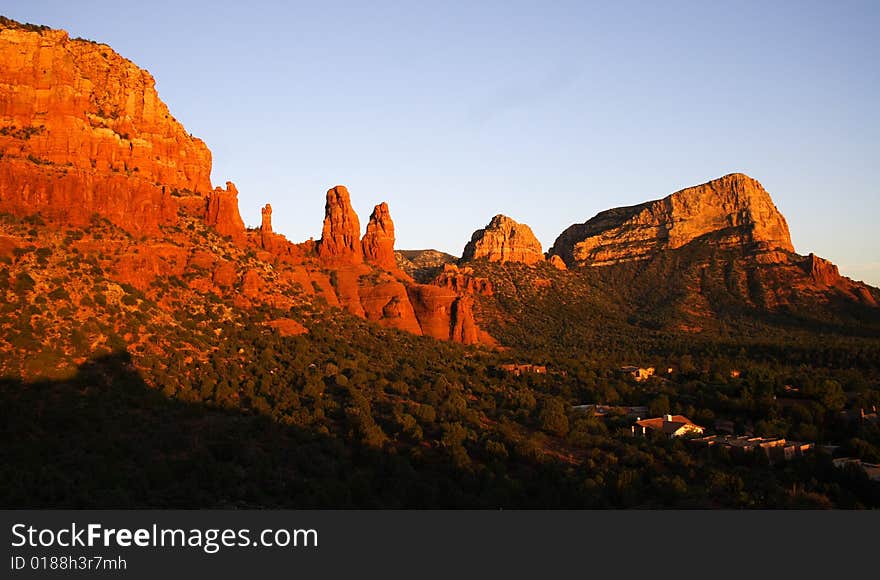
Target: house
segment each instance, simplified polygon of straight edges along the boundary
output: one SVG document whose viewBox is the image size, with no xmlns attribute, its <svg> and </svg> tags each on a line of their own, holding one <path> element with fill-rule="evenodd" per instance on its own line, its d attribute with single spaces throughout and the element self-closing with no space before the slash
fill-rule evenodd
<svg viewBox="0 0 880 580">
<path fill-rule="evenodd" d="M 632 434 L 639 436 L 646 436 L 649 431 L 661 433 L 671 438 L 693 435 L 702 435 L 704 428 L 695 424 L 686 417 L 681 415 L 667 415 L 661 417 L 639 420 L 638 419 L 632 429 Z"/>
<path fill-rule="evenodd" d="M 654 367 L 643 368 L 635 366 L 625 366 L 618 369 L 620 373 L 631 376 L 635 381 L 640 382 L 646 380 L 654 375 L 655 371 Z"/>
<path fill-rule="evenodd" d="M 866 412 L 865 408 L 845 410 L 840 412 L 840 416 L 845 420 L 853 422 L 866 423 L 878 423 L 880 420 L 878 417 L 877 406 L 873 406 Z"/>
<path fill-rule="evenodd" d="M 857 458 L 845 457 L 843 458 L 836 458 L 832 460 L 833 464 L 836 468 L 844 469 L 848 466 L 853 466 L 863 470 L 871 481 L 880 482 L 880 464 L 876 464 L 864 462 Z"/>
<path fill-rule="evenodd" d="M 771 462 L 786 461 L 802 456 L 815 447 L 814 443 L 789 441 L 783 438 L 775 437 L 760 437 L 727 435 L 721 436 L 715 435 L 691 439 L 692 444 L 710 447 L 716 446 L 726 448 L 734 452 L 743 453 L 750 453 L 758 450 L 763 451 Z"/>
<path fill-rule="evenodd" d="M 504 364 L 499 367 L 502 371 L 514 374 L 516 376 L 520 376 L 527 373 L 542 374 L 547 374 L 547 367 L 542 365 L 522 364 Z"/>
<path fill-rule="evenodd" d="M 638 417 L 645 416 L 648 412 L 648 406 L 615 406 L 596 404 L 586 404 L 582 405 L 573 406 L 572 410 L 586 413 L 603 418 L 609 416 L 620 415 L 624 415 L 628 417 Z"/>
</svg>

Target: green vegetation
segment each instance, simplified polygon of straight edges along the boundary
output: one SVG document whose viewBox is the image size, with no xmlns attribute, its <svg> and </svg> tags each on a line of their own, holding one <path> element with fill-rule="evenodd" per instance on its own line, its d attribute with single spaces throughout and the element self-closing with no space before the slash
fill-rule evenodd
<svg viewBox="0 0 880 580">
<path fill-rule="evenodd" d="M 51 231 L 35 222 L 1 221 L 5 230 L 20 235 L 35 227 L 40 235 L 0 266 L 0 295 L 6 297 L 0 329 L 0 423 L 12 444 L 0 447 L 0 505 L 8 507 L 725 507 L 880 507 L 880 488 L 860 471 L 835 468 L 823 444 L 839 445 L 838 453 L 874 462 L 880 460 L 880 426 L 853 418 L 854 411 L 880 405 L 880 338 L 874 318 L 852 324 L 853 311 L 805 312 L 794 310 L 766 315 L 736 292 L 718 291 L 709 306 L 725 313 L 699 333 L 679 330 L 681 297 L 651 297 L 645 287 L 658 284 L 659 267 L 646 264 L 616 270 L 563 273 L 549 267 L 476 264 L 477 274 L 491 277 L 494 296 L 478 298 L 475 308 L 485 327 L 509 349 L 495 350 L 466 347 L 383 328 L 305 299 L 292 285 L 287 294 L 295 306 L 281 310 L 258 304 L 248 311 L 236 308 L 231 294 L 194 293 L 187 282 L 208 276 L 209 270 L 194 268 L 135 286 L 114 281 L 117 256 L 134 239 L 97 217 L 88 230 Z M 735 430 L 817 443 L 816 452 L 770 466 L 763 454 L 740 456 L 721 449 L 698 449 L 684 441 L 631 437 L 632 419 L 619 412 L 596 418 L 572 408 L 587 403 L 647 406 L 652 414 L 683 414 L 712 430 L 716 420 L 731 422 Z M 257 266 L 255 253 L 239 250 L 194 220 L 166 232 L 168 245 L 182 235 L 199 247 L 213 247 L 244 267 Z M 308 326 L 309 334 L 284 338 L 264 324 L 285 316 Z M 624 364 L 656 367 L 658 376 L 638 383 L 616 370 Z M 75 254 L 69 242 L 100 237 L 114 251 Z M 546 364 L 548 373 L 515 375 L 499 368 L 506 363 Z"/>
<path fill-rule="evenodd" d="M 41 33 L 50 30 L 50 27 L 43 25 L 37 25 L 29 23 L 21 23 L 6 17 L 0 16 L 0 28 L 15 29 Z"/>
<path fill-rule="evenodd" d="M 22 140 L 29 140 L 32 136 L 41 134 L 46 131 L 44 125 L 24 127 L 20 128 L 14 125 L 8 125 L 0 128 L 0 135 L 7 136 Z"/>
</svg>

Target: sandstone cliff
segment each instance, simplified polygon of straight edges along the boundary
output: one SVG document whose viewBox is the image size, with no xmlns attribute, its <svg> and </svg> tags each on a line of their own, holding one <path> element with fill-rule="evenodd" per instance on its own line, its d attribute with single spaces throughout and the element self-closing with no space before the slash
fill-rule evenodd
<svg viewBox="0 0 880 580">
<path fill-rule="evenodd" d="M 407 293 L 423 334 L 443 340 L 450 340 L 467 344 L 494 344 L 494 340 L 487 334 L 479 330 L 474 318 L 472 299 L 469 295 L 463 295 L 451 289 L 427 284 L 411 284 L 406 287 Z"/>
<path fill-rule="evenodd" d="M 100 235 L 80 249 L 88 255 L 115 255 L 108 267 L 117 280 L 145 292 L 164 277 L 184 277 L 189 291 L 227 298 L 238 309 L 262 304 L 285 310 L 294 302 L 293 294 L 320 297 L 330 305 L 388 327 L 423 335 L 423 323 L 435 337 L 472 343 L 480 341 L 470 302 L 454 306 L 463 296 L 482 292 L 480 283 L 460 275 L 439 281 L 436 290 L 408 293 L 413 280 L 396 266 L 394 228 L 387 203 L 376 205 L 363 236 L 346 187 L 338 186 L 328 190 L 321 240 L 294 244 L 272 230 L 272 206 L 263 207 L 261 230 L 248 233 L 239 212 L 237 188 L 229 181 L 224 189 L 210 186 L 211 155 L 204 143 L 188 134 L 159 99 L 152 76 L 102 44 L 69 38 L 67 32 L 28 26 L 0 19 L 0 210 L 22 217 L 34 214 L 71 226 L 93 226 L 95 214 L 136 235 L 126 244 L 100 242 Z M 236 250 L 224 249 L 226 241 L 206 233 L 205 224 L 234 243 Z M 142 237 L 160 233 L 159 226 L 185 224 L 186 228 L 162 230 L 163 240 Z M 285 323 L 280 331 L 291 333 L 294 326 Z"/>
<path fill-rule="evenodd" d="M 477 294 L 485 296 L 492 296 L 493 292 L 491 282 L 486 278 L 474 276 L 473 268 L 465 267 L 460 268 L 453 264 L 446 264 L 438 275 L 431 282 L 431 284 L 449 289 L 464 294 Z"/>
<path fill-rule="evenodd" d="M 235 243 L 242 243 L 245 238 L 245 226 L 239 212 L 237 189 L 232 182 L 227 182 L 225 190 L 218 187 L 209 193 L 207 198 L 205 216 L 206 223 L 214 228 L 222 235 L 230 236 Z"/>
<path fill-rule="evenodd" d="M 360 224 L 358 217 L 351 205 L 349 192 L 345 186 L 340 185 L 328 190 L 326 197 L 325 214 L 321 238 L 317 246 L 318 254 L 322 261 L 332 264 L 356 264 L 363 262 L 363 252 L 361 243 Z"/>
<path fill-rule="evenodd" d="M 506 216 L 500 214 L 495 216 L 485 228 L 476 231 L 464 249 L 462 257 L 463 261 L 473 260 L 482 258 L 492 262 L 519 262 L 530 264 L 543 261 L 544 257 L 541 246 L 529 226 L 517 222 Z"/>
<path fill-rule="evenodd" d="M 568 265 L 599 266 L 649 258 L 664 250 L 680 248 L 698 239 L 723 247 L 735 246 L 758 252 L 777 250 L 793 252 L 787 223 L 773 203 L 769 195 L 757 181 L 745 175 L 734 173 L 698 186 L 685 189 L 658 200 L 634 206 L 606 210 L 584 223 L 571 226 L 557 238 L 549 254 L 560 256 Z"/>
<path fill-rule="evenodd" d="M 387 327 L 436 338 L 474 344 L 494 344 L 493 339 L 479 328 L 474 319 L 472 295 L 491 295 L 491 286 L 487 280 L 473 277 L 469 270 L 460 271 L 454 265 L 430 284 L 414 284 L 411 278 L 397 267 L 394 249 L 394 227 L 387 202 L 377 205 L 371 215 L 364 236 L 360 237 L 360 221 L 352 206 L 349 192 L 345 186 L 338 185 L 327 192 L 322 237 L 317 243 L 292 244 L 272 230 L 272 206 L 266 205 L 262 210 L 262 224 L 259 232 L 253 232 L 249 243 L 258 250 L 257 256 L 276 265 L 275 276 L 300 285 L 307 294 L 317 293 L 327 300 L 328 305 L 341 307 L 349 313 Z M 468 299 L 459 304 L 463 296 Z"/>
<path fill-rule="evenodd" d="M 395 241 L 394 226 L 387 203 L 383 202 L 375 207 L 370 217 L 362 243 L 363 254 L 366 261 L 386 270 L 392 271 L 397 270 L 397 265 L 394 252 L 394 245 Z"/>
<path fill-rule="evenodd" d="M 71 39 L 65 31 L 30 29 L 7 22 L 0 24 L 0 149 L 0 210 L 22 215 L 40 212 L 45 218 L 60 218 L 71 224 L 85 225 L 95 212 L 131 232 L 154 232 L 160 224 L 175 223 L 177 216 L 176 192 L 210 193 L 211 154 L 203 142 L 189 135 L 158 97 L 153 77 L 103 44 Z"/>
</svg>

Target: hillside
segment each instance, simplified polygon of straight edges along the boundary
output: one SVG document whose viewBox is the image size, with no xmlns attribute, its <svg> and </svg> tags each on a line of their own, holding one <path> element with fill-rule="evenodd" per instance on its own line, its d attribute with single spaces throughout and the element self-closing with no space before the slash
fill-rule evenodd
<svg viewBox="0 0 880 580">
<path fill-rule="evenodd" d="M 632 208 L 608 211 L 560 236 L 546 261 L 529 227 L 499 215 L 475 234 L 462 260 L 436 251 L 397 251 L 391 207 L 378 202 L 363 228 L 345 185 L 328 187 L 321 239 L 295 243 L 273 230 L 271 205 L 263 207 L 261 228 L 245 229 L 234 183 L 212 187 L 210 150 L 178 123 L 158 97 L 152 76 L 105 45 L 69 37 L 66 32 L 2 20 L 0 28 L 0 419 L 7 442 L 0 451 L 0 505 L 7 507 L 426 507 L 727 507 L 879 507 L 880 491 L 862 472 L 834 468 L 831 453 L 880 462 L 880 427 L 866 418 L 880 402 L 880 291 L 846 279 L 822 258 L 794 254 L 784 220 L 758 183 L 739 174 Z M 815 452 L 773 466 L 764 458 L 696 448 L 684 440 L 635 438 L 631 418 L 619 411 L 605 417 L 583 411 L 591 403 L 647 407 L 652 415 L 685 414 L 711 431 L 718 420 L 745 432 L 811 442 Z M 622 365 L 652 366 L 658 373 L 644 383 L 619 372 Z"/>
</svg>

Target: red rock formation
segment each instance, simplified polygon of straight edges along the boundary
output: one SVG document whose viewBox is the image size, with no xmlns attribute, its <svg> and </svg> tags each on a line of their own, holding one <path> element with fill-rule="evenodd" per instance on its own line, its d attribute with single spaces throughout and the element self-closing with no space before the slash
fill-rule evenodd
<svg viewBox="0 0 880 580">
<path fill-rule="evenodd" d="M 75 225 L 86 225 L 94 212 L 131 232 L 146 233 L 156 232 L 159 224 L 176 223 L 176 203 L 171 193 L 176 190 L 210 192 L 211 155 L 203 142 L 190 136 L 169 112 L 156 93 L 154 80 L 150 75 L 103 44 L 71 39 L 65 31 L 47 30 L 33 31 L 7 23 L 0 25 L 0 85 L 4 90 L 0 103 L 0 210 L 22 215 L 37 213 Z"/>
<path fill-rule="evenodd" d="M 271 220 L 272 212 L 272 208 L 270 204 L 266 204 L 261 210 L 261 232 L 266 233 L 272 233 L 272 225 Z"/>
<path fill-rule="evenodd" d="M 756 252 L 782 251 L 793 252 L 787 224 L 760 183 L 744 174 L 731 174 L 702 185 L 685 189 L 658 200 L 635 206 L 619 208 L 604 211 L 585 223 L 571 226 L 558 237 L 550 251 L 550 255 L 559 255 L 568 265 L 599 266 L 649 258 L 664 250 L 679 248 L 695 240 L 721 247 L 740 247 Z"/>
<path fill-rule="evenodd" d="M 252 269 L 246 271 L 242 277 L 241 286 L 241 293 L 243 297 L 250 299 L 256 299 L 260 297 L 264 289 L 266 284 L 259 272 L 256 270 Z"/>
<path fill-rule="evenodd" d="M 7 236 L 0 236 L 0 260 L 12 260 L 15 255 L 15 251 L 18 247 L 18 243 L 15 238 Z"/>
<path fill-rule="evenodd" d="M 125 252 L 115 259 L 112 268 L 118 281 L 128 283 L 142 291 L 147 289 L 152 281 L 160 277 L 181 276 L 186 270 L 188 259 L 188 249 L 178 245 L 162 243 L 140 245 Z M 91 253 L 100 253 L 100 250 L 91 249 Z"/>
<path fill-rule="evenodd" d="M 452 329 L 451 340 L 457 342 L 464 344 L 475 344 L 479 342 L 479 331 L 474 320 L 472 298 L 466 295 L 460 297 L 453 303 L 452 314 L 452 321 L 453 325 Z"/>
<path fill-rule="evenodd" d="M 424 335 L 443 340 L 450 340 L 452 336 L 453 321 L 452 316 L 452 306 L 459 296 L 455 291 L 431 285 L 411 284 L 406 289 L 415 314 Z"/>
<path fill-rule="evenodd" d="M 239 280 L 239 263 L 215 255 L 208 249 L 193 250 L 183 233 L 173 244 L 136 242 L 115 247 L 108 240 L 95 240 L 88 253 L 118 256 L 110 266 L 116 278 L 146 291 L 157 277 L 187 275 L 187 285 L 197 293 L 213 292 L 232 297 L 235 305 L 246 309 L 260 303 L 284 309 L 293 304 L 285 292 L 296 283 L 307 294 L 322 296 L 328 304 L 381 324 L 422 335 L 422 327 L 405 285 L 410 279 L 397 269 L 394 254 L 394 229 L 386 203 L 376 206 L 363 238 L 345 186 L 328 190 L 322 239 L 293 245 L 271 229 L 271 206 L 264 207 L 261 231 L 248 236 L 239 212 L 236 186 L 228 182 L 225 189 L 210 187 L 211 155 L 204 143 L 188 134 L 160 100 L 152 77 L 105 45 L 70 39 L 65 31 L 34 30 L 3 21 L 0 31 L 0 210 L 26 216 L 35 213 L 75 226 L 87 226 L 95 213 L 134 234 L 158 234 L 159 226 L 178 224 L 178 214 L 201 220 L 242 247 L 249 243 L 264 266 L 247 266 Z M 456 305 L 462 293 L 491 293 L 488 283 L 461 274 L 449 275 L 443 282 L 448 288 L 428 287 L 415 293 L 427 297 L 419 307 L 425 322 L 439 338 L 471 342 L 481 339 L 474 323 L 470 299 Z M 4 255 L 13 251 L 5 241 L 0 249 Z M 377 272 L 372 266 L 386 270 L 390 275 Z"/>
<path fill-rule="evenodd" d="M 246 237 L 246 229 L 239 212 L 238 201 L 238 190 L 232 182 L 227 182 L 225 191 L 218 187 L 208 194 L 206 205 L 205 220 L 208 225 L 214 227 L 220 235 L 230 236 L 237 245 L 243 245 Z"/>
<path fill-rule="evenodd" d="M 842 280 L 837 266 L 829 261 L 819 257 L 811 252 L 806 259 L 804 266 L 805 270 L 810 276 L 812 280 L 818 284 L 828 286 L 832 286 Z"/>
<path fill-rule="evenodd" d="M 475 321 L 473 309 L 473 298 L 469 295 L 462 295 L 447 288 L 422 284 L 408 284 L 406 289 L 415 314 L 424 335 L 443 340 L 450 340 L 467 344 L 477 344 L 494 345 L 495 341 L 486 333 L 480 330 Z"/>
<path fill-rule="evenodd" d="M 261 258 L 273 262 L 282 262 L 290 264 L 300 264 L 307 254 L 311 253 L 311 249 L 305 249 L 299 245 L 289 242 L 285 236 L 273 232 L 271 220 L 272 212 L 272 208 L 270 204 L 266 204 L 261 210 L 262 220 L 259 235 L 259 247 L 269 253 Z"/>
<path fill-rule="evenodd" d="M 332 282 L 329 276 L 321 271 L 311 269 L 304 266 L 298 266 L 291 269 L 286 275 L 290 281 L 294 282 L 299 284 L 307 294 L 314 294 L 323 298 L 329 307 L 340 307 L 339 300 L 333 288 Z"/>
<path fill-rule="evenodd" d="M 398 281 L 389 279 L 375 284 L 360 286 L 359 295 L 365 318 L 384 326 L 398 329 L 421 335 L 422 331 L 407 294 L 406 287 Z"/>
<path fill-rule="evenodd" d="M 322 261 L 329 264 L 357 264 L 363 262 L 363 254 L 360 239 L 360 226 L 358 217 L 351 205 L 349 192 L 346 187 L 341 185 L 328 190 L 325 208 L 325 216 L 321 239 L 317 245 L 318 254 Z"/>
<path fill-rule="evenodd" d="M 567 270 L 567 266 L 560 256 L 556 255 L 551 255 L 548 261 L 552 266 L 559 270 Z"/>
<path fill-rule="evenodd" d="M 363 254 L 366 261 L 388 271 L 394 271 L 398 269 L 394 252 L 395 237 L 393 224 L 387 203 L 383 202 L 375 207 L 370 217 L 362 243 Z"/>
<path fill-rule="evenodd" d="M 230 288 L 234 285 L 237 278 L 237 273 L 234 263 L 223 261 L 216 265 L 216 266 L 212 273 L 212 280 L 214 284 L 223 289 Z"/>
<path fill-rule="evenodd" d="M 371 271 L 368 266 L 361 264 L 344 266 L 338 266 L 330 273 L 330 282 L 333 289 L 338 297 L 339 304 L 350 313 L 361 318 L 367 318 L 360 298 L 360 290 L 362 282 L 361 277 L 369 275 Z"/>
<path fill-rule="evenodd" d="M 473 269 L 468 267 L 461 268 L 452 264 L 447 264 L 443 266 L 443 271 L 430 283 L 433 285 L 446 288 L 462 294 L 469 293 L 479 294 L 485 296 L 492 296 L 493 291 L 491 282 L 486 278 L 477 277 L 473 276 Z"/>
<path fill-rule="evenodd" d="M 501 214 L 494 216 L 486 228 L 475 231 L 469 243 L 465 246 L 462 256 L 462 260 L 473 260 L 483 258 L 493 262 L 520 262 L 528 264 L 544 261 L 544 256 L 541 246 L 529 226 L 519 223 Z"/>
<path fill-rule="evenodd" d="M 296 336 L 309 333 L 307 328 L 297 321 L 289 318 L 280 318 L 265 323 L 265 325 L 276 330 L 281 337 Z"/>
</svg>

